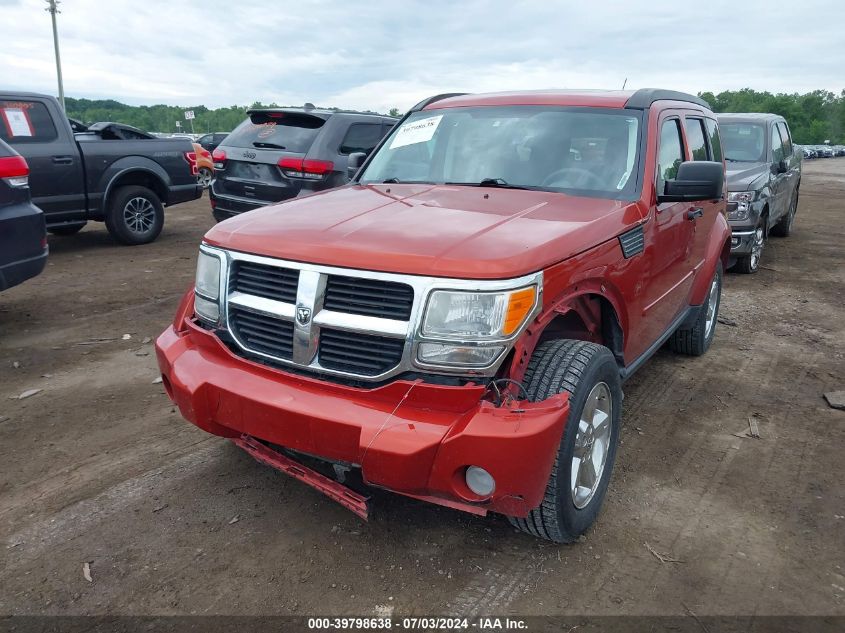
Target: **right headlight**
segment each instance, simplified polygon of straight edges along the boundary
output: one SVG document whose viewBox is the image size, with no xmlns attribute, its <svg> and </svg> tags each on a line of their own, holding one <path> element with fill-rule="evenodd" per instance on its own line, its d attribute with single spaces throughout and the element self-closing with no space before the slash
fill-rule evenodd
<svg viewBox="0 0 845 633">
<path fill-rule="evenodd" d="M 198 317 L 213 324 L 218 323 L 220 316 L 220 310 L 221 260 L 219 256 L 213 255 L 200 249 L 197 264 L 195 287 L 195 311 Z"/>
<path fill-rule="evenodd" d="M 728 197 L 728 202 L 734 204 L 729 204 L 728 213 L 729 220 L 733 220 L 740 221 L 748 219 L 751 209 L 751 203 L 755 200 L 757 191 L 740 191 L 738 192 L 729 192 Z"/>
<path fill-rule="evenodd" d="M 507 347 L 506 343 L 525 323 L 536 307 L 538 299 L 538 284 L 494 292 L 437 290 L 432 292 L 429 297 L 421 328 L 422 339 L 417 348 L 417 362 L 426 365 L 435 365 L 459 367 L 486 367 L 493 363 Z"/>
</svg>

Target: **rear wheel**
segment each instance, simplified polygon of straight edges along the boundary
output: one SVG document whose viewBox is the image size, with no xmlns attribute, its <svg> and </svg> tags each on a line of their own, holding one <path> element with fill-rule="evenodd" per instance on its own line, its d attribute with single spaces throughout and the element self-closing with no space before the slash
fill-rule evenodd
<svg viewBox="0 0 845 633">
<path fill-rule="evenodd" d="M 201 167 L 198 171 L 197 180 L 200 185 L 205 189 L 209 187 L 213 178 L 213 172 L 209 168 L 205 167 Z"/>
<path fill-rule="evenodd" d="M 695 322 L 691 327 L 678 329 L 669 339 L 672 350 L 676 352 L 694 356 L 700 356 L 706 352 L 713 340 L 715 333 L 720 303 L 722 283 L 722 266 L 720 261 L 712 279 L 708 295 L 703 305 L 699 308 L 697 317 Z"/>
<path fill-rule="evenodd" d="M 128 245 L 137 245 L 144 244 L 154 241 L 161 232 L 164 222 L 164 211 L 161 202 L 154 192 L 145 187 L 132 185 L 119 188 L 114 194 L 108 211 L 105 220 L 108 231 L 118 242 Z"/>
<path fill-rule="evenodd" d="M 559 543 L 573 542 L 594 523 L 603 502 L 614 463 L 620 428 L 622 393 L 619 371 L 615 358 L 608 348 L 589 342 L 574 340 L 556 340 L 543 343 L 535 350 L 527 369 L 524 383 L 531 401 L 540 401 L 564 391 L 568 393 L 570 410 L 542 503 L 525 518 L 508 517 L 511 524 L 526 533 Z"/>
<path fill-rule="evenodd" d="M 793 194 L 787 214 L 781 218 L 781 219 L 771 230 L 771 234 L 778 237 L 788 237 L 791 233 L 797 211 L 798 199 L 798 189 Z"/>
<path fill-rule="evenodd" d="M 755 228 L 751 248 L 751 253 L 738 258 L 733 268 L 734 271 L 745 274 L 752 274 L 758 271 L 765 242 L 765 218 L 762 218 L 760 224 Z"/>
</svg>

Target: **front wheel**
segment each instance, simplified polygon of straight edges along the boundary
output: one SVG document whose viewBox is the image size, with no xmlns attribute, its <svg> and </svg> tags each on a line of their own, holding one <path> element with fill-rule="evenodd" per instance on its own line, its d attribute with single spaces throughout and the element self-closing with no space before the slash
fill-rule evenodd
<svg viewBox="0 0 845 633">
<path fill-rule="evenodd" d="M 744 274 L 751 274 L 756 273 L 759 269 L 763 250 L 765 243 L 765 231 L 764 227 L 765 217 L 754 230 L 751 252 L 747 255 L 738 258 L 733 268 L 737 272 Z"/>
<path fill-rule="evenodd" d="M 542 503 L 525 518 L 508 517 L 511 524 L 524 532 L 558 543 L 573 542 L 594 523 L 604 500 L 615 459 L 620 430 L 622 392 L 618 366 L 612 352 L 604 346 L 579 340 L 553 340 L 537 346 L 527 369 L 524 383 L 531 401 L 541 401 L 563 391 L 568 392 L 570 410 Z"/>
<path fill-rule="evenodd" d="M 676 352 L 693 356 L 703 355 L 708 349 L 714 338 L 720 304 L 723 272 L 721 262 L 719 262 L 711 282 L 708 294 L 704 304 L 700 307 L 694 324 L 690 327 L 680 328 L 673 333 L 669 340 L 671 349 Z"/>
<path fill-rule="evenodd" d="M 105 218 L 107 229 L 114 239 L 123 244 L 130 245 L 137 245 L 149 243 L 155 240 L 161 232 L 164 222 L 164 210 L 161 202 L 155 193 L 146 187 L 132 185 L 121 187 L 115 191 Z"/>
</svg>

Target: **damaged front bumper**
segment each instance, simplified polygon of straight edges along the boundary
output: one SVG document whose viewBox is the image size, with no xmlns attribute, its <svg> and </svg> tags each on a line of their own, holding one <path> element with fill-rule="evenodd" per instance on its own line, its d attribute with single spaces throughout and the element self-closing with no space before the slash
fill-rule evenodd
<svg viewBox="0 0 845 633">
<path fill-rule="evenodd" d="M 419 380 L 398 380 L 369 390 L 319 380 L 264 366 L 234 355 L 217 337 L 186 318 L 176 321 L 155 343 L 165 388 L 186 419 L 208 432 L 232 439 L 259 459 L 335 497 L 344 493 L 339 484 L 305 467 L 306 476 L 298 476 L 287 467 L 298 463 L 267 447 L 267 443 L 314 456 L 359 467 L 365 483 L 416 498 L 482 515 L 492 511 L 521 518 L 541 503 L 569 410 L 567 395 L 562 393 L 537 404 L 521 400 L 499 408 L 486 399 L 484 385 L 448 386 L 430 384 Z M 495 480 L 494 492 L 483 499 L 471 491 L 464 480 L 468 466 L 483 467 Z M 361 508 L 362 498 L 349 497 L 353 506 Z M 274 455 L 282 457 L 281 462 L 273 463 Z"/>
</svg>

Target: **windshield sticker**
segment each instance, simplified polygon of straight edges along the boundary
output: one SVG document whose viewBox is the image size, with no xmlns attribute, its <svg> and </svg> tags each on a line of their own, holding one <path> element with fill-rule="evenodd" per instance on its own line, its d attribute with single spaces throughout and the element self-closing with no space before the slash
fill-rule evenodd
<svg viewBox="0 0 845 633">
<path fill-rule="evenodd" d="M 32 137 L 34 134 L 29 118 L 26 112 L 19 108 L 6 108 L 2 109 L 7 129 L 11 137 Z"/>
<path fill-rule="evenodd" d="M 389 149 L 393 149 L 413 144 L 426 142 L 431 140 L 438 127 L 443 115 L 438 115 L 403 124 L 394 136 Z"/>
</svg>

